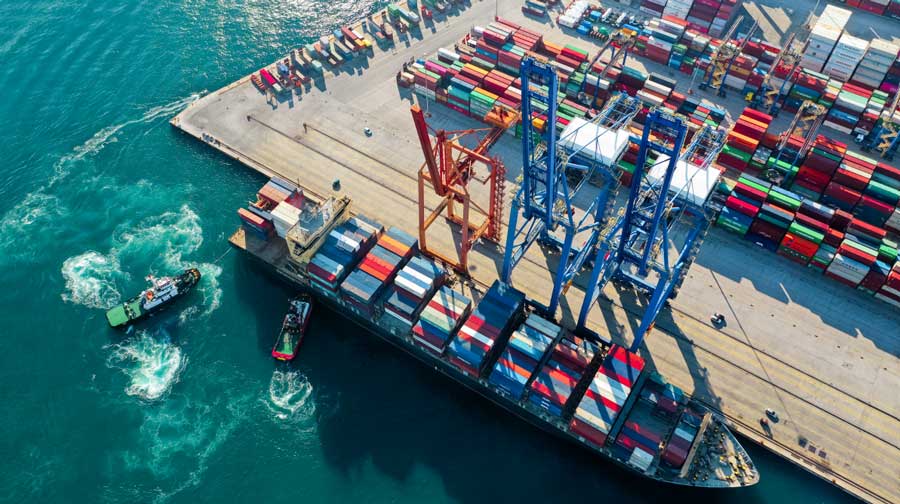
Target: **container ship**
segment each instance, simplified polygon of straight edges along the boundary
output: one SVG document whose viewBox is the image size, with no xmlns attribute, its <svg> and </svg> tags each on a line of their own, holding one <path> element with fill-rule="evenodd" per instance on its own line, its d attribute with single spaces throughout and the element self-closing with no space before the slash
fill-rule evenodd
<svg viewBox="0 0 900 504">
<path fill-rule="evenodd" d="M 256 202 L 237 210 L 242 223 L 229 242 L 293 285 L 311 294 L 332 310 L 507 411 L 549 433 L 580 446 L 628 470 L 660 482 L 707 488 L 734 488 L 756 484 L 760 476 L 751 459 L 719 416 L 648 368 L 640 356 L 595 334 L 575 334 L 545 315 L 521 292 L 503 283 L 473 287 L 419 253 L 416 239 L 398 228 L 387 228 L 361 215 L 353 214 L 349 197 L 314 198 L 287 180 L 274 178 L 258 191 Z"/>
</svg>

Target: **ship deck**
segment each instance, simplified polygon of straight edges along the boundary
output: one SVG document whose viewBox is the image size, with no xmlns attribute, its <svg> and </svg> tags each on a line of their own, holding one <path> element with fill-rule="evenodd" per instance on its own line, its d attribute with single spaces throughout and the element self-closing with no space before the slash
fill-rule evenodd
<svg viewBox="0 0 900 504">
<path fill-rule="evenodd" d="M 726 416 L 734 430 L 801 467 L 863 499 L 881 502 L 900 502 L 900 395 L 892 392 L 900 387 L 900 314 L 890 306 L 849 289 L 717 229 L 711 230 L 671 310 L 664 311 L 641 353 L 667 379 Z M 421 33 L 399 39 L 394 47 L 378 49 L 367 59 L 357 59 L 316 82 L 301 94 L 273 103 L 252 87 L 248 76 L 203 97 L 171 121 L 174 126 L 262 174 L 283 176 L 319 195 L 331 194 L 333 179 L 341 180 L 342 191 L 352 197 L 355 211 L 414 233 L 418 222 L 416 174 L 422 159 L 408 109 L 414 98 L 410 92 L 397 87 L 394 76 L 404 61 L 453 45 L 472 25 L 488 23 L 494 15 L 495 4 L 480 1 L 422 28 Z M 639 322 L 641 299 L 610 286 L 590 317 L 590 327 L 628 345 Z M 536 300 L 546 300 L 554 255 L 533 246 L 513 276 L 514 285 Z M 597 49 L 591 40 L 569 36 L 548 23 L 524 18 L 516 1 L 500 0 L 495 7 L 502 17 L 543 31 L 550 40 L 572 42 Z M 501 246 L 485 242 L 469 256 L 474 279 L 487 285 L 497 277 L 502 259 Z M 427 106 L 432 127 L 450 129 L 481 127 L 479 123 L 433 103 Z M 510 195 L 521 168 L 519 143 L 506 135 L 491 152 L 506 159 Z M 566 293 L 559 314 L 564 322 L 573 326 L 583 299 L 584 273 Z M 452 255 L 454 230 L 438 222 L 429 236 L 429 245 Z M 782 420 L 766 432 L 758 422 L 767 407 L 778 411 Z M 712 312 L 725 313 L 729 325 L 720 331 L 706 322 Z M 732 115 L 739 114 L 744 102 L 734 93 L 725 103 Z M 665 70 L 630 57 L 629 64 L 666 74 Z M 284 254 L 268 248 L 263 253 L 276 264 Z M 775 128 L 784 127 L 790 117 L 779 117 Z M 372 128 L 374 135 L 367 138 L 362 127 Z"/>
</svg>

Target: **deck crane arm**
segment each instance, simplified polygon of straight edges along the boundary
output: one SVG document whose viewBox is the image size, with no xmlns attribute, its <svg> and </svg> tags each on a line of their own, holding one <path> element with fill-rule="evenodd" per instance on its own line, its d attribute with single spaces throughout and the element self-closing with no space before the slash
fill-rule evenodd
<svg viewBox="0 0 900 504">
<path fill-rule="evenodd" d="M 594 68 L 597 63 L 607 51 L 611 51 L 609 60 L 597 76 L 598 81 L 590 106 L 596 106 L 600 87 L 599 84 L 606 76 L 610 69 L 618 65 L 624 66 L 627 60 L 627 56 L 636 43 L 636 32 L 626 29 L 618 29 L 611 34 L 592 59 L 588 67 L 589 71 Z"/>
<path fill-rule="evenodd" d="M 618 159 L 604 160 L 598 147 L 605 142 L 617 142 L 619 131 L 628 126 L 641 107 L 639 100 L 621 93 L 611 98 L 600 113 L 590 121 L 581 123 L 562 138 L 558 138 L 556 119 L 558 78 L 554 67 L 531 58 L 524 58 L 521 69 L 523 118 L 531 118 L 532 102 L 540 102 L 547 106 L 544 132 L 537 132 L 532 121 L 522 120 L 522 144 L 523 166 L 522 183 L 513 201 L 500 280 L 510 284 L 513 271 L 533 243 L 538 240 L 560 252 L 550 299 L 544 310 L 550 314 L 555 313 L 561 295 L 581 268 L 592 251 L 608 211 Z M 587 208 L 576 208 L 574 201 L 585 184 L 596 173 L 607 181 Z M 533 78 L 541 79 L 547 86 L 546 92 L 531 84 Z M 568 152 L 558 144 L 568 145 Z"/>
<path fill-rule="evenodd" d="M 798 109 L 789 126 L 782 134 L 776 147 L 776 162 L 783 160 L 789 162 L 790 166 L 796 166 L 799 161 L 803 159 L 814 143 L 820 127 L 824 121 L 827 111 L 824 106 L 809 100 L 805 100 Z M 793 136 L 803 138 L 803 142 L 794 154 L 786 148 Z M 778 176 L 769 172 L 769 179 L 784 185 L 792 181 L 790 174 L 782 180 L 777 180 Z"/>
</svg>

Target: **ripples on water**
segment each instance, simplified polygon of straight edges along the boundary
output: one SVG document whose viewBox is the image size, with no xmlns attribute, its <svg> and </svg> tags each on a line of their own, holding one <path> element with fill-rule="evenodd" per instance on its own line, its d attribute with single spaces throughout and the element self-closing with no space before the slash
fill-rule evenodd
<svg viewBox="0 0 900 504">
<path fill-rule="evenodd" d="M 268 397 L 265 403 L 274 419 L 279 422 L 293 425 L 313 419 L 316 411 L 316 407 L 313 387 L 305 375 L 298 370 L 274 370 L 268 389 Z"/>
</svg>

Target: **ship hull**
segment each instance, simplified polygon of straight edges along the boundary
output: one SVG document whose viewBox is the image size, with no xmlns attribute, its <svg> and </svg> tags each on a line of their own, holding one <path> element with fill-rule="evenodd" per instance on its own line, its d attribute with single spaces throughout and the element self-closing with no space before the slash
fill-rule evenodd
<svg viewBox="0 0 900 504">
<path fill-rule="evenodd" d="M 361 328 L 398 349 L 410 355 L 422 364 L 474 392 L 494 405 L 512 414 L 529 424 L 555 437 L 563 440 L 602 458 L 631 474 L 662 483 L 697 488 L 735 488 L 740 486 L 718 485 L 710 485 L 687 479 L 664 478 L 657 474 L 645 473 L 614 457 L 604 449 L 598 448 L 566 430 L 565 424 L 519 403 L 488 386 L 486 382 L 464 372 L 447 362 L 420 348 L 400 335 L 392 334 L 390 330 L 372 321 L 370 317 L 357 313 L 339 300 L 319 292 L 308 284 L 300 282 L 252 255 L 247 255 L 268 272 L 281 281 L 312 295 L 319 303 L 324 305 L 332 312 L 352 322 Z"/>
</svg>

